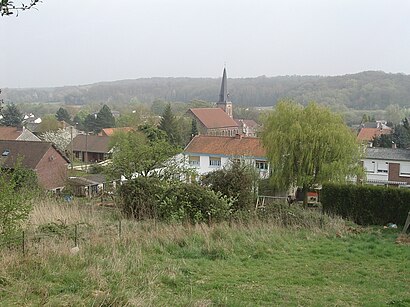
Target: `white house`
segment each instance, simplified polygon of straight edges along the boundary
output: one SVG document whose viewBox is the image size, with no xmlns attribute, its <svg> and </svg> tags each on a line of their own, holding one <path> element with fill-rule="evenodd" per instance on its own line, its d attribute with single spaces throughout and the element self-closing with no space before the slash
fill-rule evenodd
<svg viewBox="0 0 410 307">
<path fill-rule="evenodd" d="M 393 148 L 377 148 L 373 147 L 371 148 L 366 148 L 365 156 L 362 160 L 363 166 L 365 170 L 367 179 L 367 183 L 377 185 L 384 185 L 406 187 L 410 187 L 410 150 Z"/>
<path fill-rule="evenodd" d="M 261 178 L 268 178 L 269 174 L 269 164 L 266 156 L 266 152 L 261 143 L 260 138 L 250 137 L 245 137 L 241 135 L 237 135 L 233 137 L 225 136 L 217 136 L 199 135 L 194 137 L 186 147 L 183 153 L 185 163 L 196 170 L 199 175 L 202 175 L 212 171 L 220 169 L 227 165 L 232 160 L 240 159 L 245 161 L 254 165 L 259 172 Z"/>
</svg>

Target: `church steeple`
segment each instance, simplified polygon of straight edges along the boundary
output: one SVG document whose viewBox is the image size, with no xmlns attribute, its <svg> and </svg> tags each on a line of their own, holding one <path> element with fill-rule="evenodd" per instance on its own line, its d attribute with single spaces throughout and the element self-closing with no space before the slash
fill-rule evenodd
<svg viewBox="0 0 410 307">
<path fill-rule="evenodd" d="M 222 108 L 232 119 L 232 102 L 230 102 L 229 96 L 227 88 L 227 79 L 226 68 L 224 68 L 223 73 L 219 97 L 219 101 L 217 103 L 217 107 Z"/>
<path fill-rule="evenodd" d="M 226 68 L 224 68 L 223 73 L 221 87 L 219 97 L 219 103 L 223 102 L 223 103 L 227 101 L 228 97 L 227 85 L 227 81 Z"/>
</svg>

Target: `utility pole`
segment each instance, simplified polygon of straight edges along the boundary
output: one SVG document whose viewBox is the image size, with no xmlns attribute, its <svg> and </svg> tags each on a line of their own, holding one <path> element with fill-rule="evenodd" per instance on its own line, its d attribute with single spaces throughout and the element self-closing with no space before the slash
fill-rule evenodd
<svg viewBox="0 0 410 307">
<path fill-rule="evenodd" d="M 74 155 L 73 152 L 73 127 L 71 124 L 71 130 L 70 128 L 71 132 L 70 130 L 71 134 L 71 170 L 73 170 Z"/>
</svg>

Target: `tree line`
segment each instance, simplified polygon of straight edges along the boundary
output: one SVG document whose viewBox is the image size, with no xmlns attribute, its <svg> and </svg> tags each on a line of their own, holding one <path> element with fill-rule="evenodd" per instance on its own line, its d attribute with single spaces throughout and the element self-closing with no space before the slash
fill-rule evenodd
<svg viewBox="0 0 410 307">
<path fill-rule="evenodd" d="M 311 101 L 330 106 L 341 105 L 355 109 L 384 109 L 389 105 L 397 105 L 401 107 L 408 107 L 410 99 L 410 76 L 402 74 L 389 74 L 379 71 L 369 71 L 355 74 L 329 77 L 315 76 L 292 76 L 247 78 L 229 79 L 229 90 L 231 99 L 236 105 L 249 106 L 271 106 L 283 98 L 290 98 L 299 103 L 306 105 Z M 4 89 L 4 100 L 18 103 L 51 102 L 64 103 L 68 105 L 108 104 L 151 103 L 156 100 L 162 100 L 172 102 L 189 102 L 193 100 L 217 101 L 220 83 L 220 79 L 204 78 L 143 78 L 139 79 L 99 83 L 89 85 L 34 89 Z"/>
</svg>

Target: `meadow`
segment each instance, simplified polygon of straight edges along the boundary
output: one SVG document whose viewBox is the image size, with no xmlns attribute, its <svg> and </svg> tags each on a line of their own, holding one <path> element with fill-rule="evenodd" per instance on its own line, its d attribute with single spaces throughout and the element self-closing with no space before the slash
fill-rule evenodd
<svg viewBox="0 0 410 307">
<path fill-rule="evenodd" d="M 168 224 L 155 221 L 136 221 L 123 219 L 118 212 L 82 204 L 60 204 L 47 201 L 37 203 L 26 227 L 26 242 L 24 255 L 19 244 L 0 248 L 0 306 L 368 306 L 410 306 L 410 253 L 409 236 L 400 235 L 399 230 L 380 227 L 363 228 L 338 218 L 323 216 L 318 212 L 282 207 L 273 212 L 262 212 L 257 216 L 216 224 Z M 73 253 L 75 223 L 77 227 L 78 252 Z"/>
</svg>

